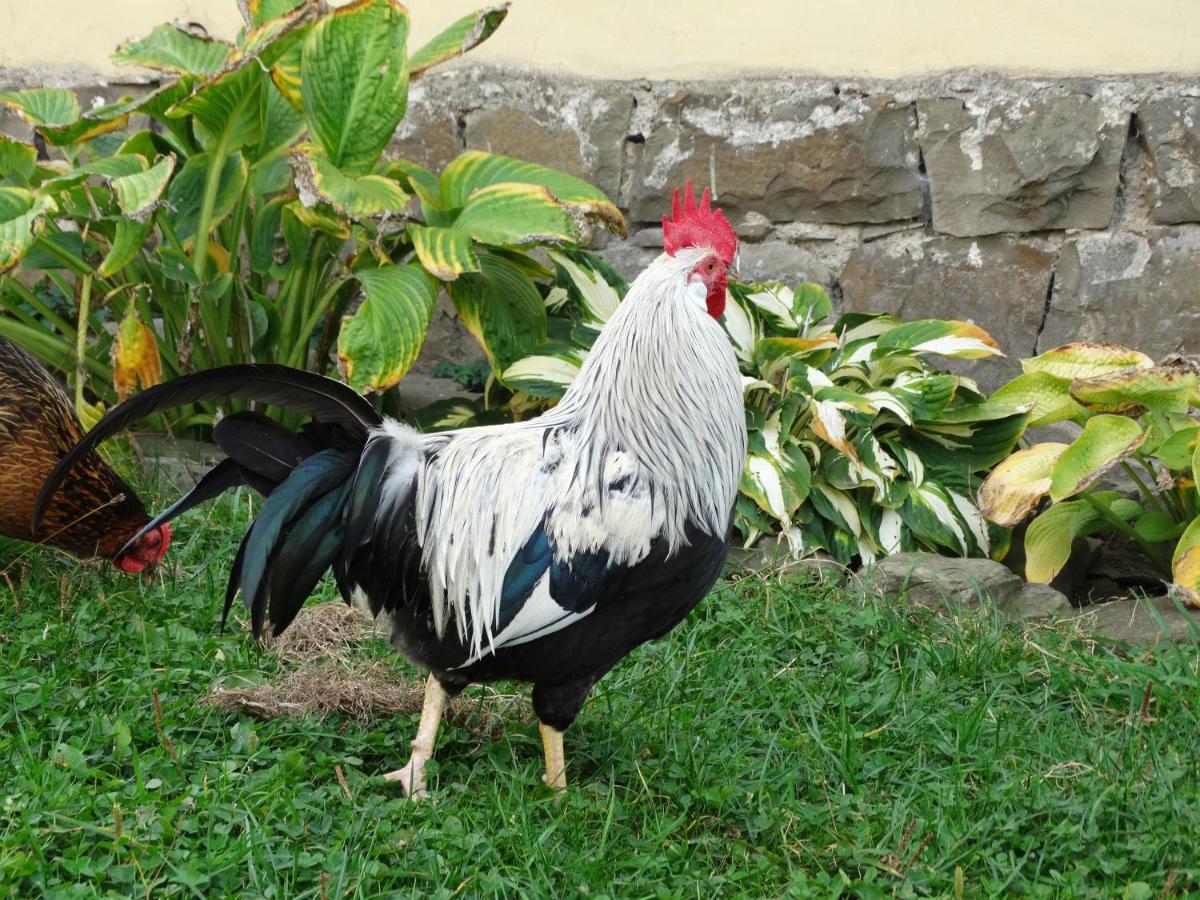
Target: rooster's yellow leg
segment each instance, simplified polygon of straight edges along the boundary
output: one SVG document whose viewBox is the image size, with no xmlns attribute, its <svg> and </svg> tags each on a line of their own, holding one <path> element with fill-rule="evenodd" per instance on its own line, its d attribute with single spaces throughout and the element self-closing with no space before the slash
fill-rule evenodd
<svg viewBox="0 0 1200 900">
<path fill-rule="evenodd" d="M 563 732 L 543 723 L 539 723 L 539 728 L 543 742 L 546 772 L 543 778 L 544 783 L 557 791 L 565 791 L 567 786 L 565 758 L 563 744 Z"/>
<path fill-rule="evenodd" d="M 406 796 L 414 798 L 427 796 L 424 772 L 425 765 L 432 756 L 437 734 L 448 694 L 434 676 L 430 675 L 426 683 L 423 707 L 416 737 L 411 743 L 412 753 L 408 763 L 400 769 L 383 775 L 386 780 L 399 782 Z"/>
</svg>

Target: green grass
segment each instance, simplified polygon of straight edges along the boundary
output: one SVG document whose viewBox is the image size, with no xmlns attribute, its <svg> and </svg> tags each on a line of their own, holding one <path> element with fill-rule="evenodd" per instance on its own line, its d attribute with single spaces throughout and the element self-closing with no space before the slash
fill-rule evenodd
<svg viewBox="0 0 1200 900">
<path fill-rule="evenodd" d="M 149 583 L 38 551 L 8 568 L 20 601 L 0 589 L 0 892 L 18 896 L 434 896 L 603 895 L 627 897 L 742 895 L 954 896 L 959 877 L 963 896 L 1143 896 L 1200 891 L 1200 730 L 1197 653 L 1189 647 L 1123 658 L 1059 629 L 1017 630 L 984 617 L 952 622 L 894 603 L 864 600 L 846 589 L 752 581 L 722 585 L 670 639 L 642 648 L 601 683 L 566 739 L 571 790 L 560 804 L 543 788 L 537 726 L 527 714 L 496 731 L 480 727 L 476 714 L 444 728 L 432 770 L 433 800 L 411 804 L 376 776 L 403 763 L 415 724 L 408 716 L 365 724 L 337 718 L 260 722 L 199 705 L 207 690 L 228 675 L 270 675 L 278 665 L 239 629 L 216 633 L 224 576 L 243 522 L 228 503 L 182 523 L 168 569 Z M 1149 718 L 1140 715 L 1147 684 L 1153 684 Z M 349 797 L 335 778 L 335 764 L 344 767 Z M 152 697 L 161 697 L 162 733 L 158 731 Z"/>
</svg>

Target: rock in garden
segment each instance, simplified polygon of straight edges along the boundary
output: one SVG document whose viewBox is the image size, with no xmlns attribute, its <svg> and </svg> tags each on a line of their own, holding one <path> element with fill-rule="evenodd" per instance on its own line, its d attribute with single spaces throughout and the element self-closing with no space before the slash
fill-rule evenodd
<svg viewBox="0 0 1200 900">
<path fill-rule="evenodd" d="M 1090 607 L 1079 618 L 1080 622 L 1097 637 L 1134 644 L 1150 646 L 1165 642 L 1184 643 L 1200 643 L 1200 611 L 1193 609 L 1180 610 L 1173 599 L 1165 596 L 1151 599 L 1119 600 Z"/>
<path fill-rule="evenodd" d="M 1137 115 L 1143 139 L 1153 164 L 1154 176 L 1151 182 L 1151 214 L 1154 221 L 1165 224 L 1200 221 L 1200 98 L 1172 98 L 1146 102 L 1138 108 Z"/>
<path fill-rule="evenodd" d="M 916 218 L 922 209 L 915 127 L 910 106 L 886 96 L 861 97 L 834 93 L 832 86 L 807 86 L 799 89 L 782 82 L 752 84 L 721 95 L 681 90 L 663 103 L 642 147 L 632 180 L 631 219 L 650 222 L 660 216 L 672 187 L 690 178 L 698 185 L 711 187 L 727 215 L 737 222 L 753 211 L 774 222 L 873 223 Z"/>
<path fill-rule="evenodd" d="M 999 563 L 988 559 L 952 558 L 919 552 L 897 554 L 881 559 L 867 573 L 869 587 L 886 597 L 906 596 L 912 604 L 936 610 L 968 610 L 989 607 L 1004 608 L 1013 605 L 1024 584 L 1023 580 Z"/>
</svg>

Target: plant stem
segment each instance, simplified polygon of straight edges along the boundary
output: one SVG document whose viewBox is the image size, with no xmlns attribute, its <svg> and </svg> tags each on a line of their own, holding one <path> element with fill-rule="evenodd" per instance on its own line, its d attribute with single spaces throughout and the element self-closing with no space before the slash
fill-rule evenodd
<svg viewBox="0 0 1200 900">
<path fill-rule="evenodd" d="M 1127 460 L 1122 460 L 1120 465 L 1123 470 L 1134 482 L 1147 502 L 1156 505 L 1165 514 L 1174 519 L 1174 513 L 1161 493 L 1153 490 L 1144 482 Z"/>
<path fill-rule="evenodd" d="M 1171 575 L 1171 569 L 1168 561 L 1164 561 L 1159 548 L 1142 538 L 1129 524 L 1113 514 L 1109 508 L 1088 492 L 1079 495 L 1113 528 L 1137 544 L 1145 554 L 1169 579 Z"/>
<path fill-rule="evenodd" d="M 84 386 L 86 375 L 86 350 L 92 281 L 91 273 L 82 276 L 80 286 L 80 295 L 75 348 L 76 352 L 75 393 L 75 402 L 77 411 L 83 407 L 84 393 Z"/>
</svg>

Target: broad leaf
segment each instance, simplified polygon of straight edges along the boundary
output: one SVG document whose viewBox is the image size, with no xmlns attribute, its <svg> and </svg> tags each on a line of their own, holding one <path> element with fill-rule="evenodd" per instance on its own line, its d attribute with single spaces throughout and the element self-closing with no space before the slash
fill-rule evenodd
<svg viewBox="0 0 1200 900">
<path fill-rule="evenodd" d="M 171 155 L 160 160 L 146 171 L 113 178 L 111 184 L 122 212 L 126 217 L 140 223 L 145 223 L 158 206 L 160 199 L 174 169 L 175 157 Z"/>
<path fill-rule="evenodd" d="M 469 234 L 477 241 L 500 246 L 514 246 L 545 243 L 556 244 L 577 242 L 582 236 L 567 211 L 544 186 L 511 183 L 493 185 L 473 192 L 455 223 L 455 228 Z"/>
<path fill-rule="evenodd" d="M 1149 410 L 1161 413 L 1187 413 L 1190 395 L 1196 390 L 1198 379 L 1194 370 L 1182 366 L 1157 366 L 1149 368 L 1138 368 L 1104 375 L 1078 379 L 1070 385 L 1070 395 L 1092 413 L 1109 413 L 1137 416 Z"/>
<path fill-rule="evenodd" d="M 366 299 L 353 316 L 344 318 L 338 341 L 338 357 L 347 382 L 358 391 L 385 390 L 401 380 L 419 354 L 437 296 L 436 283 L 417 265 L 411 264 L 356 271 L 354 275 L 364 288 Z"/>
<path fill-rule="evenodd" d="M 395 182 L 381 175 L 349 175 L 343 172 L 328 159 L 316 145 L 306 144 L 298 148 L 290 157 L 301 201 L 306 206 L 312 206 L 319 202 L 327 203 L 342 214 L 357 219 L 402 213 L 410 198 Z"/>
<path fill-rule="evenodd" d="M 1181 594 L 1183 601 L 1194 607 L 1200 606 L 1200 516 L 1191 521 L 1178 542 L 1172 557 L 1172 581 Z"/>
<path fill-rule="evenodd" d="M 602 192 L 585 182 L 561 172 L 511 158 L 478 151 L 468 151 L 457 158 L 443 171 L 440 181 L 441 202 L 448 209 L 464 207 L 475 192 L 494 185 L 513 183 L 545 187 L 571 217 L 578 216 L 588 221 L 601 223 L 622 237 L 626 236 L 626 224 L 623 216 L 614 204 Z"/>
<path fill-rule="evenodd" d="M 22 119 L 39 128 L 52 127 L 64 127 L 72 124 L 80 118 L 81 110 L 75 94 L 70 90 L 54 88 L 38 88 L 16 92 L 0 92 L 0 101 L 15 110 Z"/>
<path fill-rule="evenodd" d="M 932 353 L 944 356 L 969 359 L 1002 354 L 998 346 L 988 333 L 972 323 L 949 320 L 919 320 L 900 325 L 880 335 L 877 342 L 876 356 L 896 351 L 907 351 L 915 353 Z"/>
<path fill-rule="evenodd" d="M 508 259 L 492 254 L 480 253 L 481 272 L 465 273 L 447 286 L 460 317 L 467 328 L 480 344 L 492 365 L 497 371 L 503 371 L 546 340 L 546 314 L 542 298 L 530 277 Z"/>
<path fill-rule="evenodd" d="M 547 255 L 565 274 L 575 289 L 588 321 L 599 324 L 605 323 L 615 312 L 620 302 L 621 298 L 616 289 L 612 287 L 599 271 L 582 265 L 566 254 L 553 250 L 547 250 Z"/>
<path fill-rule="evenodd" d="M 1146 355 L 1116 344 L 1077 342 L 1064 345 L 1045 352 L 1033 358 L 1021 360 L 1024 372 L 1044 372 L 1070 380 L 1093 377 L 1134 368 L 1151 368 L 1154 362 Z"/>
<path fill-rule="evenodd" d="M 470 235 L 456 228 L 429 227 L 413 224 L 408 226 L 408 234 L 419 260 L 428 272 L 441 281 L 451 281 L 463 273 L 480 271 L 480 262 L 472 246 Z"/>
<path fill-rule="evenodd" d="M 348 174 L 366 174 L 375 163 L 405 113 L 408 84 L 406 49 L 410 18 L 404 7 L 394 0 L 357 0 L 327 15 L 314 25 L 303 45 L 301 95 L 310 133 L 322 144 L 329 159 Z"/>
<path fill-rule="evenodd" d="M 205 179 L 208 171 L 209 153 L 200 153 L 191 157 L 170 183 L 167 201 L 174 210 L 173 223 L 178 239 L 184 241 L 194 238 L 199 222 Z M 226 157 L 219 179 L 218 187 L 209 224 L 210 228 L 214 227 L 232 211 L 245 185 L 248 174 L 246 163 L 238 152 Z"/>
<path fill-rule="evenodd" d="M 409 62 L 411 77 L 415 78 L 426 69 L 467 52 L 487 39 L 505 19 L 510 3 L 503 3 L 482 8 L 456 21 L 413 54 Z"/>
<path fill-rule="evenodd" d="M 1021 375 L 1006 384 L 993 393 L 991 399 L 1010 402 L 1020 406 L 1031 405 L 1029 427 L 1039 427 L 1067 420 L 1073 420 L 1085 415 L 1085 409 L 1071 397 L 1071 382 L 1067 379 L 1042 371 L 1032 371 Z"/>
<path fill-rule="evenodd" d="M 113 385 L 122 401 L 140 385 L 143 389 L 159 384 L 162 379 L 161 361 L 155 335 L 151 328 L 140 320 L 133 303 L 120 323 L 112 350 L 113 368 Z"/>
<path fill-rule="evenodd" d="M 168 116 L 174 118 L 192 116 L 197 137 L 206 150 L 213 150 L 219 147 L 226 152 L 238 149 L 243 146 L 258 144 L 262 138 L 261 94 L 265 80 L 255 60 L 248 60 L 198 87 L 195 92 L 168 111 Z"/>
<path fill-rule="evenodd" d="M 37 165 L 37 151 L 35 147 L 0 134 L 0 179 L 10 179 L 22 184 L 27 183 L 34 173 Z"/>
<path fill-rule="evenodd" d="M 108 278 L 122 270 L 136 255 L 149 235 L 152 228 L 152 223 L 149 218 L 141 221 L 121 217 L 117 222 L 110 249 L 98 268 L 98 272 L 102 278 Z"/>
<path fill-rule="evenodd" d="M 518 360 L 499 375 L 500 380 L 511 389 L 523 391 L 537 397 L 555 399 L 562 396 L 578 374 L 581 364 L 578 351 L 568 345 L 553 345 L 540 347 L 538 352 Z"/>
<path fill-rule="evenodd" d="M 1136 421 L 1122 416 L 1098 415 L 1088 420 L 1083 431 L 1065 450 L 1054 465 L 1049 493 L 1053 500 L 1060 501 L 1083 490 L 1135 451 L 1145 442 L 1147 435 Z"/>
<path fill-rule="evenodd" d="M 1026 577 L 1031 583 L 1049 583 L 1067 562 L 1075 539 L 1108 528 L 1108 523 L 1086 500 L 1075 500 L 1055 504 L 1036 518 L 1030 525 L 1025 534 L 1024 545 L 1026 556 Z"/>
<path fill-rule="evenodd" d="M 995 467 L 981 486 L 979 497 L 980 510 L 989 520 L 1007 527 L 1014 527 L 1036 511 L 1038 505 L 1050 490 L 1054 466 L 1067 448 L 1067 444 L 1046 442 L 1016 452 Z"/>
<path fill-rule="evenodd" d="M 224 67 L 234 50 L 232 46 L 222 41 L 199 37 L 169 24 L 162 24 L 144 38 L 126 43 L 118 47 L 112 57 L 115 62 L 162 70 L 207 77 L 214 75 Z"/>
<path fill-rule="evenodd" d="M 44 224 L 44 214 L 56 211 L 57 207 L 53 199 L 44 195 L 34 195 L 27 191 L 15 188 L 0 188 L 0 274 L 17 265 L 33 245 Z"/>
<path fill-rule="evenodd" d="M 116 101 L 88 110 L 78 119 L 72 123 L 61 127 L 41 127 L 41 131 L 49 143 L 60 146 L 88 141 L 100 135 L 120 130 L 127 126 L 129 115 L 142 105 L 143 100 L 126 96 Z"/>
</svg>

